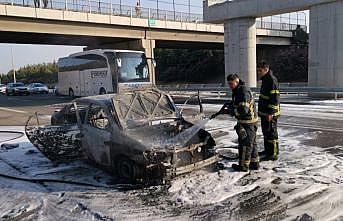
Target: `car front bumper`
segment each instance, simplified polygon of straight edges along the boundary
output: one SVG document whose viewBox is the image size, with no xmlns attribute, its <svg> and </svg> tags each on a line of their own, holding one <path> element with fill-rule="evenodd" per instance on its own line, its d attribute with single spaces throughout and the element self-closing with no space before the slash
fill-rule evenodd
<svg viewBox="0 0 343 221">
<path fill-rule="evenodd" d="M 31 93 L 27 90 L 14 90 L 13 93 L 16 94 L 21 95 L 22 94 L 26 94 L 27 95 Z"/>
<path fill-rule="evenodd" d="M 220 160 L 220 159 L 219 155 L 216 154 L 211 157 L 208 158 L 201 161 L 184 166 L 181 167 L 171 168 L 166 169 L 166 173 L 167 177 L 172 177 L 170 178 L 176 177 L 183 174 L 189 173 L 202 168 L 210 165 Z"/>
</svg>

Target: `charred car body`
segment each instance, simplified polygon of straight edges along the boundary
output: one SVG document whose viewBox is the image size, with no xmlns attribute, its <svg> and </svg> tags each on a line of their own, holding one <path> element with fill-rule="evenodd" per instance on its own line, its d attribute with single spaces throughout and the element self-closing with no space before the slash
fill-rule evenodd
<svg viewBox="0 0 343 221">
<path fill-rule="evenodd" d="M 83 158 L 87 158 L 104 168 L 114 175 L 119 178 L 119 182 L 144 183 L 167 180 L 181 174 L 187 173 L 216 162 L 218 158 L 214 150 L 215 143 L 211 135 L 203 129 L 197 127 L 183 118 L 170 97 L 152 86 L 147 88 L 126 90 L 116 94 L 101 95 L 76 99 L 72 104 L 66 106 L 61 110 L 53 114 L 51 118 L 51 125 L 39 126 L 38 116 L 30 118 L 26 127 L 26 133 L 31 142 L 48 158 L 57 163 Z"/>
</svg>

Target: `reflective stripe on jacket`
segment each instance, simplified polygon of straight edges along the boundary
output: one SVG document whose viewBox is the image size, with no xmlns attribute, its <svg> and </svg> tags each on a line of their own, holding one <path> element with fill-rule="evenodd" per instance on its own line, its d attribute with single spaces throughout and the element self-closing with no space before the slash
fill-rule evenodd
<svg viewBox="0 0 343 221">
<path fill-rule="evenodd" d="M 261 116 L 273 115 L 275 117 L 279 117 L 281 113 L 280 108 L 280 97 L 279 84 L 276 78 L 273 74 L 271 70 L 270 70 L 266 75 L 261 78 L 262 82 L 259 99 L 258 108 L 258 115 Z"/>
<path fill-rule="evenodd" d="M 256 111 L 255 103 L 253 95 L 250 90 L 241 79 L 236 89 L 233 90 L 232 97 L 234 112 L 234 114 L 239 123 L 244 124 L 252 124 L 257 123 L 258 119 Z"/>
</svg>

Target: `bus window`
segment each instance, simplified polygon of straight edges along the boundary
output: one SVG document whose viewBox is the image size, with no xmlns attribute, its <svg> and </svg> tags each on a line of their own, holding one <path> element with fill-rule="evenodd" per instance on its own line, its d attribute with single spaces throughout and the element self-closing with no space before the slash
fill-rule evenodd
<svg viewBox="0 0 343 221">
<path fill-rule="evenodd" d="M 59 64 L 58 62 L 59 70 L 60 72 L 73 71 L 79 71 L 91 69 L 107 68 L 107 62 L 105 57 L 99 55 L 93 54 L 85 54 L 87 55 L 83 55 L 75 57 L 71 57 L 63 58 L 59 59 Z"/>
<path fill-rule="evenodd" d="M 76 65 L 78 65 L 78 70 L 82 71 L 83 70 L 95 69 L 106 68 L 108 67 L 107 62 L 105 57 L 99 55 L 93 54 L 89 54 L 85 55 L 77 56 L 75 59 Z"/>
<path fill-rule="evenodd" d="M 150 82 L 148 63 L 144 53 L 122 52 L 117 52 L 116 55 L 117 59 L 117 63 L 119 71 L 118 81 L 119 83 L 134 82 Z"/>
</svg>

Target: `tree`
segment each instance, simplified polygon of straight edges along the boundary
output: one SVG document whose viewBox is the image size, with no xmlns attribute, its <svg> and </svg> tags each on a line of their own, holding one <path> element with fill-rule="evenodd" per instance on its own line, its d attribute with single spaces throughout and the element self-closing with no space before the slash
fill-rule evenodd
<svg viewBox="0 0 343 221">
<path fill-rule="evenodd" d="M 23 82 L 28 84 L 34 82 L 39 82 L 44 83 L 49 85 L 56 84 L 57 82 L 58 76 L 57 78 L 58 72 L 57 64 L 55 61 L 51 63 L 46 63 L 33 65 L 29 65 L 22 67 L 17 70 L 16 71 L 16 77 L 17 81 Z M 2 76 L 2 82 L 5 83 L 13 82 L 13 70 L 10 70 L 8 73 Z"/>
<path fill-rule="evenodd" d="M 211 50 L 199 50 L 189 49 L 185 50 L 161 49 L 155 49 L 155 58 L 157 62 L 156 73 L 156 78 L 158 83 L 222 83 L 224 76 L 224 55 L 223 51 Z"/>
</svg>

